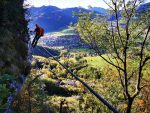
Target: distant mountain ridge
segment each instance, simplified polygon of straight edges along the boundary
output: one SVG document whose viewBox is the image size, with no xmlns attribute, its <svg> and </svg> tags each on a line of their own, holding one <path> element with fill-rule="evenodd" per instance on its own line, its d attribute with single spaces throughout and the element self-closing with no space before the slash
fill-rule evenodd
<svg viewBox="0 0 150 113">
<path fill-rule="evenodd" d="M 46 32 L 49 32 L 58 31 L 68 27 L 70 24 L 71 23 L 76 23 L 78 19 L 78 18 L 73 16 L 73 12 L 79 13 L 81 10 L 85 12 L 89 12 L 95 9 L 86 9 L 77 7 L 71 8 L 69 8 L 61 9 L 54 6 L 44 6 L 40 7 L 33 7 L 29 8 L 29 11 L 31 16 L 30 18 L 31 22 L 29 24 L 29 28 L 33 29 L 34 28 L 36 23 L 38 23 L 44 28 Z M 99 12 L 105 12 L 104 11 L 100 11 L 100 10 L 95 13 L 97 13 L 102 14 Z"/>
<path fill-rule="evenodd" d="M 143 4 L 138 7 L 137 10 L 140 11 L 144 11 L 148 10 L 149 7 L 150 9 L 150 2 Z"/>
<path fill-rule="evenodd" d="M 37 23 L 41 25 L 45 30 L 47 32 L 59 31 L 60 30 L 67 27 L 70 23 L 71 22 L 75 23 L 77 20 L 77 18 L 73 18 L 71 12 L 72 11 L 76 10 L 75 8 L 73 9 L 60 9 L 56 7 L 52 6 L 43 6 L 38 8 L 34 7 L 31 7 L 29 10 L 31 14 L 32 15 L 30 19 L 32 20 L 29 25 L 29 28 L 34 28 L 35 24 Z"/>
<path fill-rule="evenodd" d="M 79 8 L 80 7 L 69 8 L 61 9 L 57 7 L 53 6 L 44 6 L 40 7 L 32 7 L 27 10 L 30 12 L 31 17 L 28 19 L 32 20 L 29 22 L 29 27 L 30 29 L 34 29 L 36 23 L 40 24 L 45 30 L 45 32 L 52 32 L 59 31 L 66 28 L 71 24 L 69 23 L 76 23 L 78 19 L 78 18 L 73 16 L 73 12 L 79 13 L 81 10 L 85 12 L 88 12 L 93 11 L 98 14 L 105 15 L 107 15 L 107 14 L 109 10 L 99 7 L 89 7 L 89 9 Z M 150 3 L 146 3 L 144 4 L 143 4 L 137 8 L 138 11 L 145 10 L 143 11 L 147 10 L 150 5 Z M 116 19 L 114 15 L 108 15 L 108 19 L 112 21 Z M 121 16 L 120 11 L 118 14 L 120 18 Z"/>
<path fill-rule="evenodd" d="M 88 8 L 88 10 L 95 11 L 96 11 L 104 15 L 106 15 L 108 13 L 108 9 L 103 8 L 99 7 L 90 7 L 92 8 Z"/>
</svg>

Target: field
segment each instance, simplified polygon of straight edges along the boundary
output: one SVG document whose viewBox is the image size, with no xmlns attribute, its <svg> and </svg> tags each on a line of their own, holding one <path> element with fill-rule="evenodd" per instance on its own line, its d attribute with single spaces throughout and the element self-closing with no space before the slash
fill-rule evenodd
<svg viewBox="0 0 150 113">
<path fill-rule="evenodd" d="M 74 33 L 74 28 L 70 27 L 66 28 L 68 29 L 63 29 L 63 30 L 56 32 L 52 32 L 45 35 L 59 36 L 65 36 L 72 35 L 76 35 L 75 31 Z"/>
<path fill-rule="evenodd" d="M 87 60 L 87 63 L 93 67 L 98 68 L 98 67 L 102 68 L 107 64 L 100 56 L 96 56 L 94 57 L 84 57 L 83 59 Z M 106 56 L 105 55 L 105 57 L 106 57 Z"/>
</svg>

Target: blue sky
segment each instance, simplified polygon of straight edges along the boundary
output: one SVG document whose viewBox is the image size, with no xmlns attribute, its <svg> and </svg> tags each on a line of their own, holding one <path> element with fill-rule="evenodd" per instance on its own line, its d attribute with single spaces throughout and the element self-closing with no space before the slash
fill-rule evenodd
<svg viewBox="0 0 150 113">
<path fill-rule="evenodd" d="M 108 8 L 107 5 L 102 1 L 104 0 L 26 0 L 30 5 L 34 5 L 35 7 L 39 7 L 44 5 L 48 6 L 46 5 L 51 5 L 56 6 L 60 8 L 61 8 L 76 7 L 81 6 L 85 8 L 87 8 L 88 5 L 95 6 L 95 7 L 99 7 Z M 150 0 L 147 0 L 147 2 L 150 2 Z"/>
</svg>

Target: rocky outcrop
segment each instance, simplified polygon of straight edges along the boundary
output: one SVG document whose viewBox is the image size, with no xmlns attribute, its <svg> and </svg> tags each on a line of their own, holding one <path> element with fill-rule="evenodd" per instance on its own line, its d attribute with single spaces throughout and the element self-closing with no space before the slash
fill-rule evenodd
<svg viewBox="0 0 150 113">
<path fill-rule="evenodd" d="M 25 9 L 23 8 L 23 4 L 24 0 L 1 0 L 0 3 L 0 50 L 0 81 L 1 79 L 0 85 L 2 85 L 4 89 L 8 90 L 5 93 L 3 98 L 2 96 L 2 101 L 0 101 L 0 105 L 5 105 L 6 103 L 9 105 L 7 110 L 6 113 L 10 112 L 9 109 L 10 108 L 15 96 L 20 90 L 24 82 L 26 77 L 30 71 L 30 62 L 28 62 L 28 43 L 29 39 L 27 26 L 28 22 L 25 19 Z M 3 90 L 2 93 L 4 93 Z"/>
</svg>

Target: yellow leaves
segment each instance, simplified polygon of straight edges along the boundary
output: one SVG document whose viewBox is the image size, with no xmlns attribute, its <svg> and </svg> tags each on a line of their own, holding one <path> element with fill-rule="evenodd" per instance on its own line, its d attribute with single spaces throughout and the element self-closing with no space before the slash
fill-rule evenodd
<svg viewBox="0 0 150 113">
<path fill-rule="evenodd" d="M 77 102 L 76 98 L 70 97 L 69 97 L 65 99 L 67 100 L 66 101 L 70 103 L 74 103 Z"/>
<path fill-rule="evenodd" d="M 145 101 L 141 99 L 137 99 L 139 100 L 136 100 L 137 105 L 141 107 L 145 105 Z"/>
<path fill-rule="evenodd" d="M 128 105 L 127 104 L 123 104 L 122 108 L 126 109 Z"/>
<path fill-rule="evenodd" d="M 83 89 L 85 87 L 82 85 L 83 84 L 78 81 L 77 81 L 74 83 L 78 86 L 76 87 Z"/>
<path fill-rule="evenodd" d="M 102 68 L 103 75 L 106 75 L 104 76 L 109 78 L 109 80 L 112 79 L 112 81 L 118 77 L 118 73 L 116 69 L 113 67 L 109 65 L 105 65 L 107 66 L 104 66 L 104 68 Z"/>
<path fill-rule="evenodd" d="M 48 78 L 51 78 L 53 74 L 52 72 L 51 72 L 47 69 L 43 69 L 42 68 L 41 73 L 46 74 Z"/>
</svg>

